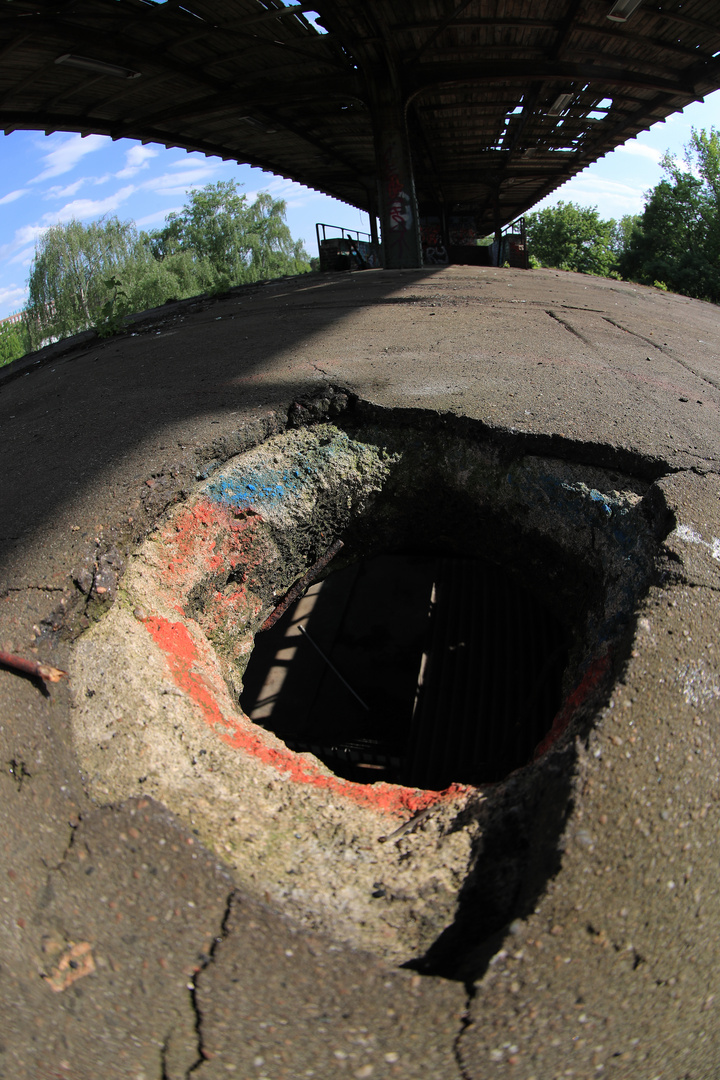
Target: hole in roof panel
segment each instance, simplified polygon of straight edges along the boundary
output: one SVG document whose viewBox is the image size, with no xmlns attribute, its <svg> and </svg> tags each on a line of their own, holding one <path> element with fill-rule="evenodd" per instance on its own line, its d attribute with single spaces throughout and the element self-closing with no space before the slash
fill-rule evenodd
<svg viewBox="0 0 720 1080">
<path fill-rule="evenodd" d="M 298 12 L 298 15 L 304 17 L 313 27 L 319 34 L 326 34 L 327 30 L 320 22 L 321 16 L 316 10 L 303 10 Z M 281 0 L 286 8 L 302 8 L 301 0 Z"/>
<path fill-rule="evenodd" d="M 318 12 L 312 11 L 306 11 L 303 13 L 305 18 L 314 28 L 319 34 L 326 34 L 327 30 L 319 21 L 321 17 Z"/>
</svg>

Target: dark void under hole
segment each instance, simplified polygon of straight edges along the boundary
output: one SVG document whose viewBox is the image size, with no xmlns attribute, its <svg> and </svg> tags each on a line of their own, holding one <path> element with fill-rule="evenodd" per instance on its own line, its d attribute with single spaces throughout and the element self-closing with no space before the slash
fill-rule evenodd
<svg viewBox="0 0 720 1080">
<path fill-rule="evenodd" d="M 477 560 L 415 556 L 381 556 L 351 565 L 314 586 L 272 629 L 258 636 L 245 676 L 241 706 L 254 721 L 279 735 L 293 751 L 313 753 L 340 777 L 370 783 L 380 780 L 438 790 L 453 782 L 473 784 L 496 781 L 527 763 L 560 707 L 562 674 L 567 661 L 568 632 L 535 597 L 509 579 L 497 566 Z M 321 657 L 320 648 L 336 671 Z"/>
</svg>

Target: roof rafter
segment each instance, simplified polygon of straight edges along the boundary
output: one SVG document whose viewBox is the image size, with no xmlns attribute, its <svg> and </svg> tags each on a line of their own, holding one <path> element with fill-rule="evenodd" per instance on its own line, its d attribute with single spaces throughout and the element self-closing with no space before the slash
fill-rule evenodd
<svg viewBox="0 0 720 1080">
<path fill-rule="evenodd" d="M 511 218 L 589 163 L 668 114 L 720 86 L 720 36 L 716 0 L 644 0 L 626 24 L 608 23 L 609 0 L 398 0 L 303 0 L 299 5 L 271 0 L 168 0 L 163 5 L 136 0 L 14 0 L 0 9 L 0 127 L 107 133 L 247 162 L 310 185 L 358 206 L 369 206 L 378 170 L 374 152 L 378 111 L 397 101 L 406 107 L 414 155 L 415 185 L 420 206 L 469 207 L 485 223 Z M 84 58 L 96 66 L 87 72 L 55 61 L 66 53 Z M 320 33 L 306 16 L 315 11 L 328 33 Z M 118 78 L 117 67 L 140 72 L 140 78 Z M 557 116 L 552 107 L 566 93 L 568 97 Z"/>
</svg>

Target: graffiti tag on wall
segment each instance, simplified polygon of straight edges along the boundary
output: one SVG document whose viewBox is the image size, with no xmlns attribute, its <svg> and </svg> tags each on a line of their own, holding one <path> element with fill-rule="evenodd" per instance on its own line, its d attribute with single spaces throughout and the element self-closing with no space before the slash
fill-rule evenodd
<svg viewBox="0 0 720 1080">
<path fill-rule="evenodd" d="M 388 155 L 386 166 L 386 190 L 389 207 L 389 220 L 390 228 L 396 231 L 404 230 L 408 231 L 412 226 L 413 218 L 411 200 L 410 196 L 404 187 L 392 158 Z"/>
<path fill-rule="evenodd" d="M 443 242 L 441 222 L 440 217 L 421 217 L 420 222 L 421 239 L 423 260 L 424 265 L 448 265 L 449 260 L 448 252 Z"/>
</svg>

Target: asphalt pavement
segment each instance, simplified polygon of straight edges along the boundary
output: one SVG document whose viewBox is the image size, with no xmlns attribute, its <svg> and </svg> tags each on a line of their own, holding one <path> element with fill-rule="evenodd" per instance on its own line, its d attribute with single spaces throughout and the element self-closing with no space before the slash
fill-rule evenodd
<svg viewBox="0 0 720 1080">
<path fill-rule="evenodd" d="M 624 1077 L 642 1080 L 714 1080 L 720 1073 L 720 891 L 718 887 L 720 664 L 720 321 L 713 305 L 626 283 L 560 272 L 455 267 L 439 270 L 312 275 L 233 290 L 226 296 L 166 305 L 131 322 L 122 336 L 99 339 L 91 331 L 0 370 L 0 649 L 71 672 L 55 684 L 0 668 L 0 809 L 4 836 L 0 924 L 0 1076 L 13 1080 L 180 1080 L 184 1078 L 471 1080 Z M 536 782 L 531 809 L 520 774 L 504 787 L 496 818 L 509 823 L 490 862 L 466 862 L 476 897 L 483 892 L 482 872 L 504 873 L 503 837 L 522 856 L 512 917 L 487 936 L 474 931 L 475 908 L 461 904 L 443 932 L 452 942 L 453 963 L 398 965 L 395 944 L 322 914 L 323 896 L 283 904 L 279 890 L 256 883 L 250 855 L 235 863 L 191 813 L 144 784 L 140 761 L 102 798 L 102 783 L 91 775 L 77 717 L 106 718 L 74 665 L 122 609 L 125 584 L 143 546 L 233 458 L 316 419 L 339 397 L 375 423 L 436 424 L 591 476 L 615 473 L 640 494 L 655 529 L 651 571 L 624 630 L 626 649 L 575 736 L 542 759 L 555 820 L 546 823 Z M 169 683 L 173 657 L 107 639 L 92 671 L 122 707 L 123 685 L 135 704 L 123 722 L 141 724 L 147 671 L 190 730 L 196 714 Z M 435 858 L 440 877 L 444 855 L 426 820 L 397 840 L 400 857 Z M 459 811 L 448 843 L 458 860 L 463 840 Z M 343 884 L 354 923 L 353 867 L 349 861 Z M 386 804 L 384 822 L 403 823 L 399 805 Z M 323 806 L 332 818 L 334 794 L 326 784 Z M 340 911 L 339 885 L 328 883 L 328 896 Z M 204 775 L 203 799 L 212 804 L 212 779 Z"/>
</svg>

